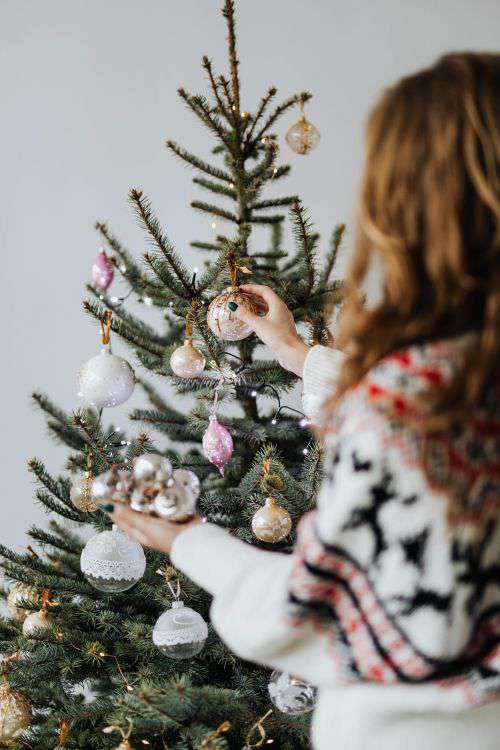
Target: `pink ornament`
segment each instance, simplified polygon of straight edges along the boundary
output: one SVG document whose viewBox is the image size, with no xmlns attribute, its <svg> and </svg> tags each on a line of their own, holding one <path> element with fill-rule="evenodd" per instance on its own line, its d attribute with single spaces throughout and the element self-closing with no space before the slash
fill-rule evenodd
<svg viewBox="0 0 500 750">
<path fill-rule="evenodd" d="M 101 250 L 95 258 L 92 268 L 92 281 L 95 286 L 105 291 L 112 283 L 114 275 L 114 269 L 105 251 Z"/>
<path fill-rule="evenodd" d="M 211 414 L 209 424 L 203 436 L 202 444 L 205 457 L 214 465 L 218 468 L 222 476 L 224 476 L 224 470 L 232 455 L 233 451 L 233 441 L 231 436 L 227 429 L 219 423 L 215 414 Z"/>
</svg>

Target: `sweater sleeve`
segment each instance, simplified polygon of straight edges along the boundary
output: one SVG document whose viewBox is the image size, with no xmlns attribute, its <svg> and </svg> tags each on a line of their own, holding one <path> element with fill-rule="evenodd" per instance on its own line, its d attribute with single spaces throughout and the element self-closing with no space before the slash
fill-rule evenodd
<svg viewBox="0 0 500 750">
<path fill-rule="evenodd" d="M 314 421 L 319 415 L 323 402 L 332 394 L 345 356 L 340 350 L 318 345 L 311 348 L 308 353 L 304 364 L 302 400 L 304 410 L 309 418 Z"/>
</svg>

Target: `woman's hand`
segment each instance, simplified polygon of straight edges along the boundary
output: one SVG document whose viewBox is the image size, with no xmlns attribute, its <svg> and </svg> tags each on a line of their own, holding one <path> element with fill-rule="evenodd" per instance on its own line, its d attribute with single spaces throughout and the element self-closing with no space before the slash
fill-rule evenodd
<svg viewBox="0 0 500 750">
<path fill-rule="evenodd" d="M 115 504 L 102 506 L 102 510 L 108 513 L 115 524 L 126 533 L 144 546 L 169 554 L 175 539 L 185 530 L 201 523 L 201 517 L 196 517 L 188 522 L 181 524 L 170 522 L 164 519 L 154 517 L 132 510 L 125 505 Z"/>
<path fill-rule="evenodd" d="M 246 284 L 239 287 L 244 291 L 254 294 L 263 299 L 268 309 L 267 315 L 261 317 L 232 302 L 228 305 L 234 315 L 251 327 L 256 334 L 274 353 L 282 367 L 302 377 L 304 363 L 308 348 L 297 333 L 296 326 L 292 314 L 285 304 L 275 292 L 268 287 L 263 285 Z"/>
</svg>

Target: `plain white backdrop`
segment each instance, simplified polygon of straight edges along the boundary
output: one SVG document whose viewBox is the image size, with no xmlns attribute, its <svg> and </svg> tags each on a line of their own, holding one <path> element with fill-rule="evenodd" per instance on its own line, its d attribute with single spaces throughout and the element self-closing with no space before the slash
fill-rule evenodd
<svg viewBox="0 0 500 750">
<path fill-rule="evenodd" d="M 2 365 L 1 370 L 1 468 L 0 541 L 18 549 L 26 543 L 25 530 L 45 515 L 33 502 L 34 488 L 24 466 L 31 455 L 43 458 L 54 472 L 63 467 L 67 452 L 49 442 L 42 418 L 30 407 L 29 394 L 37 387 L 69 411 L 77 406 L 75 375 L 81 364 L 98 350 L 97 328 L 82 312 L 81 302 L 98 241 L 92 226 L 96 219 L 107 220 L 111 229 L 138 255 L 147 247 L 126 200 L 130 186 L 142 187 L 158 209 L 167 232 L 190 265 L 201 259 L 188 249 L 190 239 L 211 239 L 210 220 L 189 208 L 189 201 L 197 195 L 189 172 L 164 149 L 165 138 L 174 138 L 200 156 L 208 156 L 212 140 L 175 95 L 179 84 L 194 92 L 205 89 L 200 61 L 204 52 L 225 69 L 225 25 L 219 13 L 220 0 L 0 0 L 1 181 L 0 200 Z M 362 157 L 362 136 L 365 113 L 383 87 L 401 76 L 427 64 L 446 51 L 462 49 L 499 50 L 500 2 L 491 0 L 240 0 L 238 12 L 243 108 L 252 110 L 268 86 L 274 83 L 283 97 L 308 87 L 315 95 L 307 113 L 323 134 L 318 150 L 306 158 L 291 154 L 284 145 L 282 153 L 294 168 L 284 191 L 301 195 L 325 241 L 334 223 L 342 219 L 351 224 Z M 116 422 L 125 424 L 127 411 L 142 400 L 138 396 L 117 411 Z M 280 136 L 297 116 L 291 113 L 280 126 Z M 115 339 L 115 351 L 125 351 Z"/>
</svg>

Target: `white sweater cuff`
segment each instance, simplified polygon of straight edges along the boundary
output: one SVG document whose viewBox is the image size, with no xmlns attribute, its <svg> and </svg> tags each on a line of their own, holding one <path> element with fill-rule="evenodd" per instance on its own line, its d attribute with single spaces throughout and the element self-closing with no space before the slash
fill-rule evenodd
<svg viewBox="0 0 500 750">
<path fill-rule="evenodd" d="M 326 399 L 333 393 L 345 355 L 340 350 L 318 345 L 310 349 L 305 359 L 303 373 L 303 390 L 302 397 L 303 407 L 308 417 L 314 421 L 320 416 L 321 408 Z"/>
</svg>

